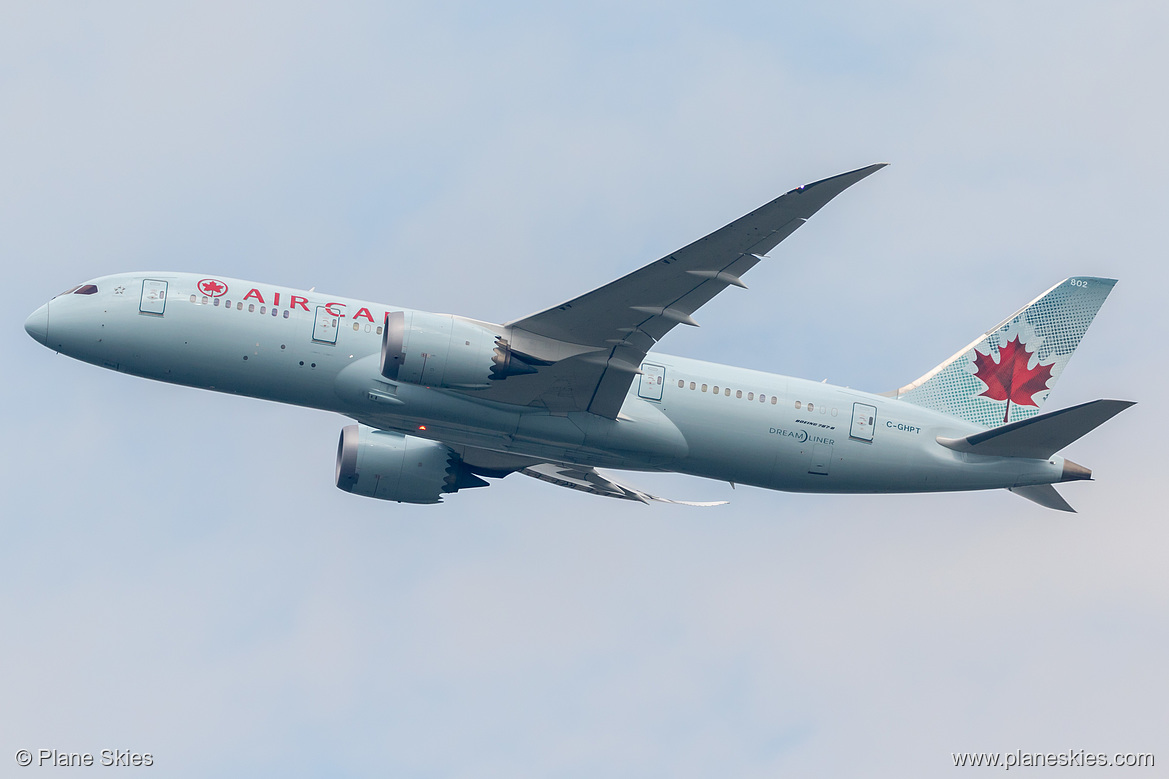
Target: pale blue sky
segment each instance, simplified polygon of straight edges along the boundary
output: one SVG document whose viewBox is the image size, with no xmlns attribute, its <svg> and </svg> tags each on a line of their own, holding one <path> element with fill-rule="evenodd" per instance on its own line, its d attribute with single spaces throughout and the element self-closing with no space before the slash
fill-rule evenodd
<svg viewBox="0 0 1169 779">
<path fill-rule="evenodd" d="M 949 772 L 954 750 L 1150 751 L 1169 763 L 1164 648 L 1169 641 L 1160 419 L 1165 383 L 1164 229 L 1169 115 L 1163 100 L 1168 14 L 1159 3 L 983 3 L 968 9 L 905 1 L 797 9 L 769 4 L 347 4 L 5 4 L 0 14 L 0 242 L 10 301 L 4 312 L 0 559 L 0 766 L 19 748 L 149 750 L 161 776 L 908 776 Z M 351 497 L 332 486 L 336 437 L 345 420 L 328 414 L 145 382 L 56 356 L 24 335 L 22 319 L 50 296 L 93 275 L 161 267 L 268 281 L 499 321 L 550 306 L 653 260 L 799 184 L 881 160 L 893 164 L 837 199 L 733 289 L 701 311 L 702 329 L 671 333 L 663 350 L 880 391 L 909 382 L 1061 278 L 1081 273 L 1121 279 L 1048 402 L 1057 407 L 1108 396 L 1141 403 L 1069 449 L 1099 480 L 1063 488 L 1079 515 L 1059 515 L 1004 493 L 919 496 L 796 496 L 677 477 L 630 476 L 630 481 L 681 498 L 732 500 L 722 509 L 629 506 L 515 477 L 426 508 Z"/>
</svg>

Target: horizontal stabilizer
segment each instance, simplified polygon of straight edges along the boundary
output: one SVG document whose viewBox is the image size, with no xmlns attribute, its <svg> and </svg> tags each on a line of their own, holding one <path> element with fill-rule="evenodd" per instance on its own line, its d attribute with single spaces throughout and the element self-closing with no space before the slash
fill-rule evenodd
<svg viewBox="0 0 1169 779">
<path fill-rule="evenodd" d="M 938 443 L 956 451 L 983 455 L 1045 459 L 1086 434 L 1135 403 L 1130 401 L 1101 399 L 1023 420 L 962 438 L 937 438 Z"/>
<path fill-rule="evenodd" d="M 1011 492 L 1047 508 L 1073 513 L 1077 513 L 1058 492 L 1051 484 L 1038 485 L 1009 488 Z"/>
</svg>

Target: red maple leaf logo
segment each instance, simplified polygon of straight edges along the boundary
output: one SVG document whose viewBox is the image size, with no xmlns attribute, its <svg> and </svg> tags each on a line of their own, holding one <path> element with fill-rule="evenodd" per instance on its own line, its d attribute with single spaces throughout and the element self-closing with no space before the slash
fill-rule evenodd
<svg viewBox="0 0 1169 779">
<path fill-rule="evenodd" d="M 1032 396 L 1048 388 L 1048 383 L 1052 376 L 1052 365 L 1037 364 L 1033 370 L 1027 366 L 1034 353 L 1026 349 L 1017 336 L 999 349 L 999 363 L 995 363 L 989 353 L 984 355 L 976 350 L 974 361 L 976 370 L 974 375 L 988 386 L 980 395 L 996 400 L 1008 401 L 1003 424 L 1007 422 L 1011 401 L 1018 405 L 1038 407 Z"/>
<path fill-rule="evenodd" d="M 226 285 L 214 279 L 204 279 L 199 282 L 198 286 L 201 292 L 212 297 L 217 297 L 223 294 L 227 289 Z"/>
</svg>

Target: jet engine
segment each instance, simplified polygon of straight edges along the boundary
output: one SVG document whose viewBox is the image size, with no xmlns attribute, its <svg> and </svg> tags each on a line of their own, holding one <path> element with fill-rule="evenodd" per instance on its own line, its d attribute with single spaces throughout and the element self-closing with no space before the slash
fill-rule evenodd
<svg viewBox="0 0 1169 779">
<path fill-rule="evenodd" d="M 458 389 L 482 389 L 490 386 L 490 381 L 502 380 L 510 376 L 535 373 L 537 365 L 551 364 L 512 351 L 504 337 L 474 322 L 449 315 L 415 311 L 387 312 L 383 335 L 380 370 L 383 376 L 392 380 L 434 387 Z"/>
<path fill-rule="evenodd" d="M 336 485 L 341 489 L 354 494 L 385 500 L 419 504 L 441 503 L 443 495 L 456 492 L 460 489 L 488 486 L 488 482 L 474 475 L 453 450 L 441 443 L 393 432 L 379 430 L 365 425 L 350 425 L 343 428 L 339 442 L 336 469 Z"/>
</svg>

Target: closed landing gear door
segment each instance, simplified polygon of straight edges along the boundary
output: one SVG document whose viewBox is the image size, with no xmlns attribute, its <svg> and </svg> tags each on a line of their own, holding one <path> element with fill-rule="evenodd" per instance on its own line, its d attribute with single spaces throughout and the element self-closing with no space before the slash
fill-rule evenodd
<svg viewBox="0 0 1169 779">
<path fill-rule="evenodd" d="M 809 473 L 816 475 L 828 475 L 832 457 L 833 446 L 829 444 L 816 443 L 813 448 L 812 455 L 809 466 Z"/>
<path fill-rule="evenodd" d="M 870 443 L 873 441 L 875 425 L 876 407 L 871 405 L 860 403 L 854 403 L 850 434 L 851 439 Z"/>
</svg>

